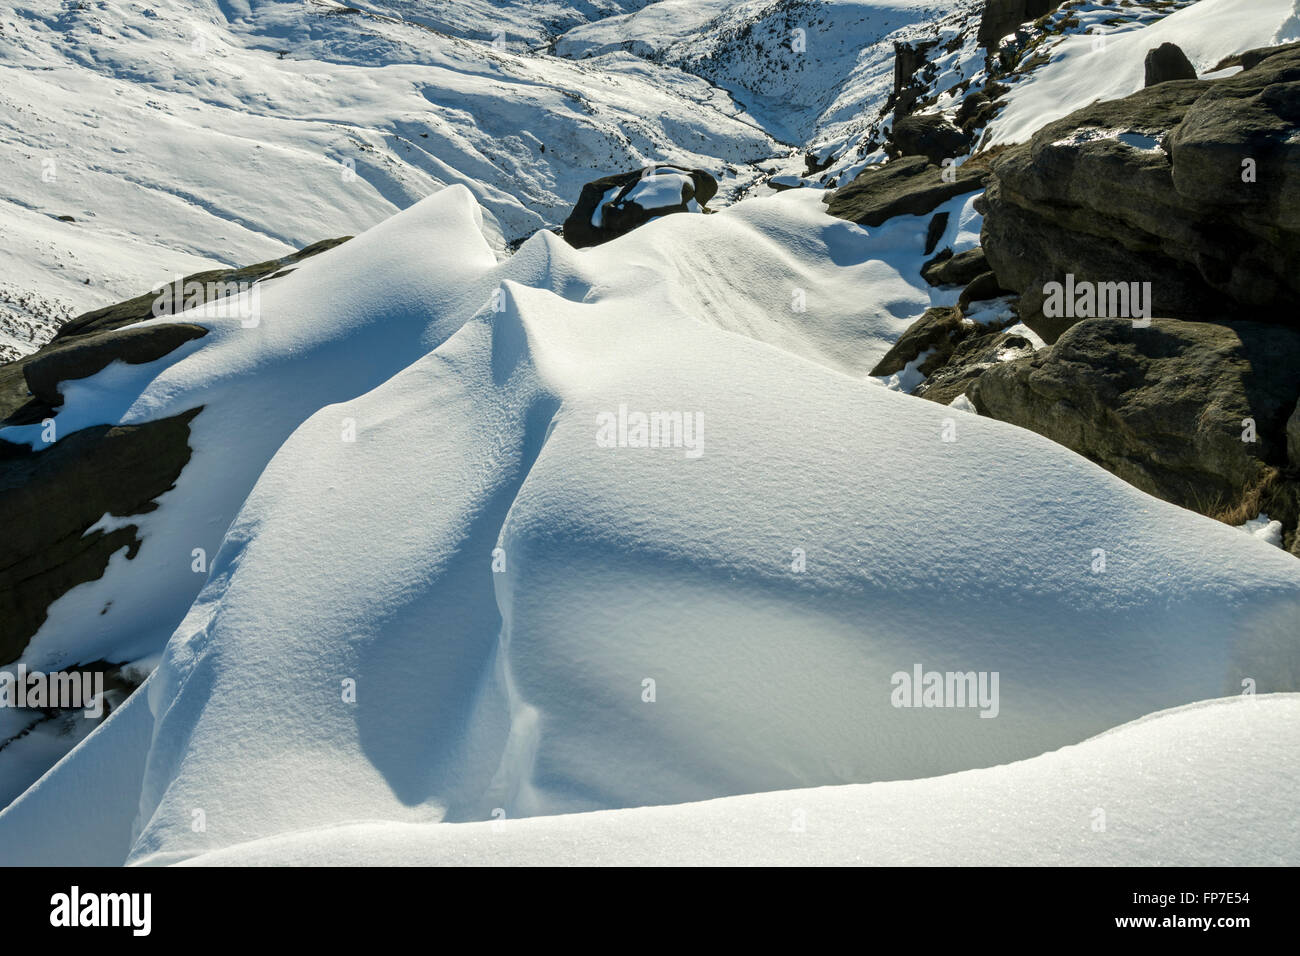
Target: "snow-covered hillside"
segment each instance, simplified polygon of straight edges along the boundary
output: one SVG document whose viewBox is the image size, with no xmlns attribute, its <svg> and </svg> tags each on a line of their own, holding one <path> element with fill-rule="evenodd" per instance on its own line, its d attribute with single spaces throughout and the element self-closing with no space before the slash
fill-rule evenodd
<svg viewBox="0 0 1300 956">
<path fill-rule="evenodd" d="M 510 241 L 562 220 L 583 183 L 606 171 L 663 161 L 709 168 L 734 187 L 754 177 L 752 165 L 780 149 L 721 92 L 702 79 L 630 58 L 606 69 L 530 53 L 559 10 L 531 4 L 380 4 L 364 11 L 320 2 L 211 3 L 206 0 L 167 0 L 158 4 L 8 0 L 0 10 L 0 162 L 9 172 L 0 182 L 0 272 L 22 292 L 34 292 L 78 311 L 119 299 L 214 263 L 241 264 L 268 259 L 322 238 L 359 232 L 446 184 L 469 187 L 495 221 L 491 229 Z"/>
<path fill-rule="evenodd" d="M 97 530 L 134 525 L 142 543 L 55 600 L 20 661 L 36 670 L 123 661 L 152 676 L 88 736 L 29 735 L 1 749 L 0 863 L 39 864 L 552 862 L 799 863 L 1295 863 L 1300 857 L 1294 806 L 1300 791 L 1300 562 L 1265 539 L 1149 496 L 1063 446 L 1019 427 L 904 394 L 869 373 L 922 312 L 956 303 L 960 287 L 928 285 L 920 270 L 936 246 L 966 253 L 980 240 L 977 188 L 871 228 L 828 215 L 822 187 L 771 191 L 760 183 L 826 152 L 832 179 L 884 158 L 876 144 L 898 39 L 939 40 L 931 108 L 951 112 L 986 67 L 974 44 L 975 0 L 463 2 L 336 4 L 0 0 L 0 163 L 0 262 L 18 350 L 39 343 L 44 319 L 142 291 L 177 272 L 267 259 L 326 236 L 357 235 L 229 299 L 131 327 L 192 323 L 207 331 L 158 358 L 60 381 L 59 434 L 189 415 L 189 459 L 155 510 L 101 518 Z M 1017 141 L 1073 103 L 1131 93 L 1143 35 L 1186 43 L 1202 69 L 1235 52 L 1300 36 L 1292 0 L 1201 0 L 1162 19 L 1145 6 L 1112 43 L 1126 67 L 1102 71 L 1067 30 L 1042 65 L 1017 77 L 989 138 Z M 553 233 L 587 181 L 655 161 L 718 175 L 718 212 L 663 216 L 605 244 L 577 250 Z M 11 449 L 43 448 L 47 421 L 0 428 Z M 940 674 L 938 704 L 916 686 Z"/>
</svg>

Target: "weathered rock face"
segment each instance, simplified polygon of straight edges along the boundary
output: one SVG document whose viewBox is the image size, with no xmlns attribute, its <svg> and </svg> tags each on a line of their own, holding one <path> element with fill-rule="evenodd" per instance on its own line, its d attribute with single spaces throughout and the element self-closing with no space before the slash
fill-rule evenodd
<svg viewBox="0 0 1300 956">
<path fill-rule="evenodd" d="M 866 168 L 850 183 L 836 191 L 827 201 L 829 214 L 873 228 L 898 215 L 925 215 L 950 198 L 975 191 L 985 186 L 989 179 L 988 156 L 978 156 L 958 167 L 944 169 L 919 156 L 911 156 Z"/>
<path fill-rule="evenodd" d="M 1052 12 L 1060 6 L 1063 0 L 987 0 L 978 35 L 979 42 L 987 47 L 1013 31 L 1016 27 L 1025 22 L 1033 20 Z"/>
<path fill-rule="evenodd" d="M 703 208 L 717 192 L 717 182 L 709 172 L 668 166 L 654 166 L 599 178 L 584 185 L 578 200 L 563 226 L 564 237 L 569 244 L 578 248 L 594 246 L 618 237 L 659 216 L 690 211 L 692 202 Z M 638 200 L 647 184 L 662 176 L 669 184 L 679 181 L 683 183 L 680 193 L 671 198 L 678 200 L 646 206 Z"/>
<path fill-rule="evenodd" d="M 0 561 L 0 665 L 16 660 L 44 621 L 49 604 L 79 584 L 100 578 L 114 553 L 124 549 L 131 559 L 142 545 L 135 524 L 86 534 L 106 513 L 120 518 L 154 511 L 155 499 L 172 487 L 190 457 L 189 423 L 202 410 L 198 408 L 174 417 L 135 426 L 97 426 L 73 432 L 40 451 L 0 440 L 0 526 L 5 529 L 6 547 Z"/>
<path fill-rule="evenodd" d="M 190 457 L 190 424 L 202 406 L 172 417 L 131 426 L 95 426 L 63 434 L 60 427 L 61 384 L 95 374 L 114 361 L 136 364 L 160 359 L 184 343 L 206 334 L 206 328 L 188 322 L 123 328 L 256 281 L 266 281 L 292 270 L 294 264 L 346 240 L 337 239 L 318 243 L 292 255 L 240 269 L 216 270 L 185 277 L 179 287 L 185 294 L 161 299 L 156 291 L 78 317 L 65 324 L 56 337 L 39 350 L 0 367 L 0 427 L 38 423 L 53 418 L 52 442 L 33 448 L 0 439 L 0 523 L 6 544 L 0 555 L 0 665 L 16 660 L 45 620 L 48 606 L 75 586 L 101 577 L 113 555 L 124 550 L 129 559 L 147 545 L 131 522 L 109 530 L 89 531 L 106 514 L 121 518 L 153 512 L 158 497 L 173 487 Z"/>
<path fill-rule="evenodd" d="M 941 164 L 944 159 L 960 157 L 970 151 L 972 145 L 969 136 L 938 113 L 907 116 L 896 121 L 890 133 L 886 149 L 891 156 L 923 156 L 935 165 Z"/>
<path fill-rule="evenodd" d="M 1235 76 L 1211 82 L 1186 80 L 1165 82 L 1121 100 L 1094 104 L 1040 130 L 1029 143 L 1010 148 L 994 161 L 994 176 L 980 205 L 985 215 L 981 244 L 1002 285 L 1021 294 L 1021 318 L 1050 344 L 1077 320 L 1108 313 L 1068 308 L 1059 315 L 1048 300 L 1048 283 L 1064 283 L 1069 275 L 1079 288 L 1119 283 L 1141 292 L 1149 282 L 1152 314 L 1194 320 L 1261 318 L 1296 324 L 1300 280 L 1300 136 L 1300 43 L 1244 55 L 1251 68 Z"/>
<path fill-rule="evenodd" d="M 928 310 L 908 328 L 894 345 L 871 371 L 871 376 L 888 376 L 896 373 L 927 351 L 931 353 L 918 369 L 926 375 L 945 364 L 956 346 L 970 331 L 969 327 L 963 324 L 960 310 L 948 307 L 935 307 Z"/>
<path fill-rule="evenodd" d="M 932 286 L 953 285 L 965 286 L 981 275 L 990 271 L 982 247 L 977 247 L 953 256 L 951 249 L 946 249 L 923 266 L 921 272 L 923 278 Z"/>
<path fill-rule="evenodd" d="M 1145 59 L 1145 87 L 1149 87 L 1165 82 L 1174 80 L 1197 79 L 1196 70 L 1181 48 L 1172 43 L 1165 43 L 1149 51 Z"/>
<path fill-rule="evenodd" d="M 938 41 L 928 41 L 915 43 L 895 42 L 894 47 L 895 52 L 893 90 L 885 108 L 893 111 L 896 117 L 905 117 L 911 112 L 920 96 L 924 94 L 926 81 L 931 77 L 924 76 L 917 78 L 918 71 L 928 70 L 932 73 L 934 69 L 929 60 L 930 51 L 936 46 Z"/>
<path fill-rule="evenodd" d="M 959 342 L 941 366 L 934 370 L 911 394 L 945 405 L 950 404 L 959 396 L 969 392 L 973 382 L 989 369 L 1011 361 L 1022 359 L 1033 354 L 1034 346 L 1027 338 L 1014 332 L 981 329 L 971 333 Z"/>
<path fill-rule="evenodd" d="M 1095 461 L 1133 485 L 1176 504 L 1220 518 L 1238 508 L 1248 512 L 1241 521 L 1263 510 L 1293 531 L 1297 520 L 1294 472 L 1287 478 L 1286 424 L 1300 394 L 1300 330 L 1257 322 L 1207 323 L 1157 319 L 1146 329 L 1124 320 L 1096 319 L 1074 324 L 1050 349 L 986 369 L 968 391 L 979 412 L 1035 431 Z"/>
</svg>

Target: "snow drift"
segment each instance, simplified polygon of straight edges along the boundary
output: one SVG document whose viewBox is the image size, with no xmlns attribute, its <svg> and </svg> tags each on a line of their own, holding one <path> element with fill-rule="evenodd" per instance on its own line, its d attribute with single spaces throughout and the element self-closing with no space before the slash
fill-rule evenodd
<svg viewBox="0 0 1300 956">
<path fill-rule="evenodd" d="M 1300 831 L 1294 811 L 1295 781 L 1300 772 L 1300 696 L 1275 695 L 1208 702 L 1154 715 L 1074 746 L 1015 764 L 924 780 L 738 796 L 696 804 L 455 825 L 360 823 L 287 834 L 204 854 L 185 862 L 194 865 L 610 865 L 743 866 L 748 865 L 1289 866 L 1300 856 Z"/>
<path fill-rule="evenodd" d="M 671 216 L 583 253 L 543 232 L 498 264 L 468 190 L 453 186 L 264 287 L 259 326 L 191 311 L 212 332 L 154 365 L 108 370 L 76 387 L 60 417 L 89 424 L 96 408 L 135 422 L 200 406 L 191 465 L 143 526 L 140 556 L 64 597 L 33 644 L 33 654 L 54 662 L 74 649 L 63 615 L 113 594 L 113 609 L 74 651 L 144 653 L 184 614 L 146 687 L 0 817 L 0 841 L 10 862 L 173 862 L 286 833 L 359 821 L 454 822 L 695 801 L 742 793 L 933 776 L 1029 758 L 1165 708 L 1241 692 L 1297 690 L 1300 564 L 1263 541 L 1146 496 L 1059 446 L 1016 428 L 865 384 L 862 377 L 930 293 L 887 262 L 916 257 L 922 229 L 903 219 L 871 232 L 825 216 L 814 192 L 745 202 L 714 216 Z M 923 669 L 999 675 L 996 718 L 969 707 L 894 707 L 893 675 Z M 667 422 L 702 422 L 688 441 L 639 442 L 636 412 Z M 216 552 L 197 600 L 188 555 L 200 543 Z M 621 424 L 612 447 L 599 434 L 612 415 Z M 85 790 L 111 795 L 86 814 Z"/>
</svg>

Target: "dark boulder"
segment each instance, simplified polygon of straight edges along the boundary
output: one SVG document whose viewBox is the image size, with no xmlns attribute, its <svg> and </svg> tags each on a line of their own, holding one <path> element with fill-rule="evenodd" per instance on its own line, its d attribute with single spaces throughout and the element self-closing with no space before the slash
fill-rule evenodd
<svg viewBox="0 0 1300 956">
<path fill-rule="evenodd" d="M 937 213 L 932 217 L 927 228 L 924 251 L 924 255 L 931 255 L 946 231 L 950 220 L 950 215 L 947 211 Z"/>
<path fill-rule="evenodd" d="M 1004 289 L 995 274 L 991 270 L 978 275 L 967 284 L 959 297 L 958 308 L 965 312 L 972 303 L 990 300 L 1008 294 L 1008 290 Z"/>
<path fill-rule="evenodd" d="M 895 122 L 888 136 L 886 151 L 891 157 L 904 156 L 923 156 L 936 166 L 944 160 L 962 156 L 969 152 L 972 144 L 969 135 L 938 114 L 922 114 L 903 117 Z"/>
<path fill-rule="evenodd" d="M 1110 313 L 1048 307 L 1050 282 L 1096 287 L 1118 284 L 1150 293 L 1151 314 L 1190 320 L 1255 319 L 1296 324 L 1295 302 L 1300 290 L 1300 138 L 1300 44 L 1291 44 L 1257 58 L 1245 72 L 1217 81 L 1182 80 L 1162 83 L 1119 100 L 1093 104 L 1041 129 L 1029 143 L 1010 147 L 994 161 L 994 177 L 981 201 L 984 250 L 1002 285 L 1021 294 L 1021 318 L 1050 343 L 1077 320 Z"/>
<path fill-rule="evenodd" d="M 48 606 L 76 585 L 102 577 L 113 554 L 123 550 L 132 559 L 142 545 L 135 523 L 87 533 L 105 514 L 126 518 L 155 510 L 157 497 L 171 489 L 190 457 L 190 422 L 202 409 L 197 408 L 173 417 L 131 426 L 95 426 L 70 433 L 47 447 L 35 449 L 0 440 L 0 527 L 4 527 L 6 543 L 0 562 L 0 664 L 15 661 L 45 620 Z"/>
<path fill-rule="evenodd" d="M 41 350 L 23 364 L 23 371 L 29 390 L 35 398 L 51 407 L 62 405 L 62 398 L 58 388 L 60 382 L 90 377 L 116 360 L 130 364 L 143 364 L 163 357 L 185 342 L 206 335 L 207 329 L 191 323 L 166 323 L 113 330 L 98 331 L 62 340 L 53 347 Z"/>
<path fill-rule="evenodd" d="M 1049 349 L 986 369 L 971 386 L 970 396 L 980 413 L 1029 428 L 1093 460 L 1135 486 L 1176 504 L 1237 524 L 1263 511 L 1286 524 L 1290 538 L 1297 522 L 1295 481 L 1287 477 L 1287 422 L 1300 395 L 1300 330 L 1258 322 L 1211 323 L 1156 319 L 1145 329 L 1123 320 L 1095 319 L 1075 324 Z"/>
<path fill-rule="evenodd" d="M 1176 80 L 1197 80 L 1196 70 L 1181 48 L 1175 44 L 1166 42 L 1149 51 L 1145 59 L 1145 87 L 1150 87 L 1164 82 Z"/>
<path fill-rule="evenodd" d="M 654 218 L 668 214 L 692 211 L 693 204 L 701 210 L 717 192 L 717 182 L 709 172 L 662 165 L 607 176 L 585 184 L 578 200 L 563 226 L 563 236 L 570 245 L 580 248 L 601 244 L 629 232 Z M 681 188 L 665 200 L 654 186 L 666 183 L 670 186 L 680 183 Z M 650 205 L 645 204 L 645 196 L 653 196 L 657 201 Z"/>
</svg>

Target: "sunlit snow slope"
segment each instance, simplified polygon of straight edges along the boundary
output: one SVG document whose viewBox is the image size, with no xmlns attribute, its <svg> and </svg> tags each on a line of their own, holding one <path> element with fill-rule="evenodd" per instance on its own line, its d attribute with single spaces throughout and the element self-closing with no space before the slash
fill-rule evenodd
<svg viewBox="0 0 1300 956">
<path fill-rule="evenodd" d="M 687 801 L 837 783 L 912 779 L 1028 758 L 1165 708 L 1242 691 L 1297 690 L 1300 564 L 1265 541 L 1151 498 L 1057 445 L 1016 428 L 867 385 L 825 353 L 825 342 L 857 343 L 843 353 L 874 357 L 902 320 L 859 312 L 848 292 L 869 282 L 915 309 L 916 288 L 880 275 L 889 229 L 874 233 L 825 217 L 814 192 L 751 200 L 711 217 L 670 216 L 595 250 L 577 252 L 543 232 L 498 264 L 469 191 L 453 186 L 265 287 L 261 326 L 190 314 L 213 332 L 152 366 L 100 373 L 69 395 L 69 411 L 101 408 L 132 422 L 205 405 L 194 424 L 195 458 L 144 528 L 141 555 L 60 601 L 33 647 L 54 659 L 70 637 L 62 616 L 116 595 L 87 652 L 125 648 L 189 601 L 190 547 L 221 534 L 227 508 L 238 509 L 204 586 L 145 688 L 0 817 L 0 842 L 23 859 L 168 862 L 289 831 L 361 820 L 464 821 Z M 893 707 L 891 675 L 914 668 L 999 674 L 998 712 Z M 603 447 L 599 421 L 620 411 L 678 412 L 696 425 L 682 447 Z M 791 289 L 805 288 L 809 311 L 790 321 Z M 87 787 L 107 797 L 89 818 L 78 809 Z"/>
</svg>

